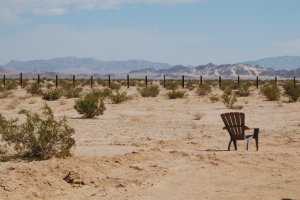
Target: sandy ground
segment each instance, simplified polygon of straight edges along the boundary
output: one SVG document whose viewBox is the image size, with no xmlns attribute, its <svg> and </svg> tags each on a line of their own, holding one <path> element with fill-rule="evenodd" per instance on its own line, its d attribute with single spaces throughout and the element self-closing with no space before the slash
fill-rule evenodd
<svg viewBox="0 0 300 200">
<path fill-rule="evenodd" d="M 64 114 L 68 119 L 69 123 L 76 131 L 74 137 L 76 141 L 76 146 L 73 150 L 74 156 L 66 159 L 52 159 L 44 161 L 35 161 L 29 162 L 18 160 L 0 163 L 0 199 L 286 199 L 300 199 L 300 103 L 268 102 L 255 90 L 250 97 L 240 98 L 237 104 L 245 106 L 242 110 L 246 115 L 246 125 L 254 128 L 259 126 L 260 130 L 259 152 L 255 151 L 255 144 L 252 140 L 248 153 L 244 149 L 244 141 L 238 141 L 238 151 L 227 151 L 229 135 L 226 131 L 222 130 L 223 124 L 219 114 L 229 111 L 222 102 L 211 103 L 208 97 L 199 97 L 190 92 L 186 99 L 168 100 L 163 90 L 157 98 L 142 98 L 138 96 L 135 88 L 131 88 L 126 92 L 135 98 L 119 105 L 107 103 L 104 115 L 94 119 L 82 119 L 73 108 L 74 99 L 64 99 L 47 103 L 53 108 L 56 117 L 61 118 Z M 17 112 L 22 108 L 39 111 L 44 102 L 40 97 L 29 97 L 23 90 L 19 90 L 11 97 L 0 100 L 0 110 L 3 115 L 13 118 L 18 116 Z M 78 184 L 69 184 L 63 179 L 69 172 L 78 179 Z M 201 115 L 201 120 L 194 120 L 195 114 Z"/>
</svg>

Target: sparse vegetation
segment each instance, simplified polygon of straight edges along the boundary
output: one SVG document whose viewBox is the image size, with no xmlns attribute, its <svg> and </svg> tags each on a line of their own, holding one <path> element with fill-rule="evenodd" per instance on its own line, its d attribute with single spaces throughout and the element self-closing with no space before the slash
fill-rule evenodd
<svg viewBox="0 0 300 200">
<path fill-rule="evenodd" d="M 281 93 L 279 87 L 275 85 L 269 85 L 271 86 L 266 86 L 261 89 L 263 94 L 264 94 L 267 100 L 270 101 L 278 101 L 280 98 Z"/>
<path fill-rule="evenodd" d="M 139 88 L 138 90 L 142 97 L 156 97 L 159 93 L 160 91 L 158 86 L 156 85 L 151 85 L 151 86 Z"/>
<path fill-rule="evenodd" d="M 243 82 L 238 86 L 238 90 L 237 95 L 241 97 L 246 97 L 250 95 L 251 93 L 251 92 L 250 88 L 252 84 L 250 83 L 252 82 Z"/>
<path fill-rule="evenodd" d="M 238 109 L 238 110 L 243 108 L 243 106 L 239 105 L 234 105 L 237 101 L 236 95 L 234 94 L 232 94 L 228 95 L 228 94 L 224 92 L 224 93 L 221 97 L 224 104 L 227 108 L 232 109 Z"/>
<path fill-rule="evenodd" d="M 291 83 L 287 83 L 283 86 L 285 91 L 285 95 L 287 95 L 289 97 L 290 101 L 295 102 L 300 98 L 300 87 L 298 86 L 293 86 L 295 85 Z"/>
<path fill-rule="evenodd" d="M 169 91 L 167 94 L 167 96 L 170 98 L 168 99 L 172 99 L 183 98 L 185 96 L 185 92 L 184 91 L 172 90 L 173 91 Z"/>
<path fill-rule="evenodd" d="M 26 86 L 26 91 L 31 94 L 34 95 L 41 95 L 42 93 L 42 91 L 40 85 L 36 82 L 32 82 L 34 83 L 28 84 L 27 88 Z"/>
<path fill-rule="evenodd" d="M 218 95 L 213 95 L 211 96 L 210 97 L 210 101 L 213 103 L 218 102 L 220 99 Z"/>
<path fill-rule="evenodd" d="M 50 89 L 43 93 L 43 97 L 41 97 L 45 100 L 50 101 L 58 100 L 61 96 L 61 91 L 59 89 L 55 88 L 56 89 Z"/>
<path fill-rule="evenodd" d="M 176 90 L 178 88 L 179 82 L 177 81 L 166 81 L 165 88 L 168 90 Z"/>
<path fill-rule="evenodd" d="M 67 98 L 76 98 L 80 97 L 82 90 L 82 88 L 80 87 L 72 88 L 74 87 L 70 88 L 64 92 L 64 96 Z"/>
<path fill-rule="evenodd" d="M 53 157 L 66 157 L 71 155 L 70 150 L 74 145 L 75 141 L 72 137 L 74 130 L 67 123 L 66 117 L 59 121 L 56 121 L 54 118 L 53 112 L 50 107 L 45 104 L 43 108 L 43 114 L 41 117 L 39 114 L 35 113 L 26 110 L 22 110 L 18 113 L 26 115 L 26 121 L 19 125 L 18 120 L 6 120 L 0 112 L 0 132 L 1 138 L 5 145 L 6 146 L 12 147 L 15 153 L 14 157 L 19 157 L 29 159 L 47 159 Z M 1 159 L 7 159 L 10 155 L 6 155 L 6 149 L 2 146 L 0 149 L 2 154 Z"/>
<path fill-rule="evenodd" d="M 89 93 L 84 96 L 77 100 L 76 100 L 74 108 L 76 109 L 79 114 L 84 114 L 82 115 L 86 118 L 93 118 L 96 116 L 103 115 L 103 114 L 106 109 L 103 99 L 96 94 L 94 93 Z"/>
<path fill-rule="evenodd" d="M 212 90 L 211 86 L 207 84 L 201 84 L 203 85 L 199 85 L 199 87 L 198 87 L 196 92 L 198 96 L 204 96 L 210 93 Z"/>
<path fill-rule="evenodd" d="M 128 100 L 128 97 L 126 92 L 123 92 L 121 93 L 117 91 L 117 92 L 116 94 L 112 94 L 111 97 L 112 102 L 116 104 L 118 104 Z"/>
</svg>

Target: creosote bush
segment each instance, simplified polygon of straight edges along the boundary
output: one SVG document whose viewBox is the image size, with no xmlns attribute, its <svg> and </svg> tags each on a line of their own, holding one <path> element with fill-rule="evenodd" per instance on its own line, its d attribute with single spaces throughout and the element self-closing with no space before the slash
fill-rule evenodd
<svg viewBox="0 0 300 200">
<path fill-rule="evenodd" d="M 174 81 L 168 80 L 170 81 L 166 81 L 165 86 L 166 89 L 169 90 L 176 90 L 180 84 L 178 81 Z"/>
<path fill-rule="evenodd" d="M 250 88 L 252 84 L 250 83 L 252 82 L 242 82 L 238 87 L 238 93 L 237 91 L 238 96 L 242 97 L 246 97 L 250 95 L 251 91 Z"/>
<path fill-rule="evenodd" d="M 239 105 L 234 105 L 237 101 L 237 99 L 235 95 L 236 94 L 232 94 L 228 95 L 228 94 L 224 92 L 224 93 L 221 97 L 224 104 L 227 108 L 232 109 L 238 109 L 238 110 L 243 108 L 243 106 Z"/>
<path fill-rule="evenodd" d="M 109 98 L 112 94 L 112 90 L 109 88 L 105 88 L 101 90 L 93 90 L 93 94 L 97 96 L 98 98 L 102 98 L 104 99 Z"/>
<path fill-rule="evenodd" d="M 115 90 L 119 90 L 121 88 L 121 84 L 120 84 L 117 82 L 113 82 L 115 81 L 111 82 L 110 87 L 110 89 Z"/>
<path fill-rule="evenodd" d="M 27 88 L 26 86 L 26 91 L 31 94 L 34 95 L 41 95 L 42 93 L 42 91 L 40 85 L 36 82 L 32 82 L 34 83 L 28 84 Z"/>
<path fill-rule="evenodd" d="M 74 108 L 80 114 L 84 114 L 82 115 L 86 118 L 93 118 L 96 116 L 103 115 L 103 114 L 106 109 L 103 99 L 96 94 L 94 93 L 89 93 L 84 96 L 77 100 L 76 100 Z"/>
<path fill-rule="evenodd" d="M 271 86 L 266 86 L 261 89 L 262 92 L 265 96 L 268 101 L 278 101 L 280 99 L 280 95 L 281 95 L 279 87 L 278 87 L 275 85 L 269 85 Z"/>
<path fill-rule="evenodd" d="M 180 91 L 172 90 L 173 91 L 169 91 L 167 94 L 167 96 L 170 98 L 168 99 L 172 99 L 183 98 L 185 96 L 185 92 L 184 91 Z"/>
<path fill-rule="evenodd" d="M 204 96 L 210 93 L 212 90 L 211 86 L 207 84 L 201 84 L 203 85 L 199 85 L 199 87 L 198 87 L 196 92 L 198 96 Z"/>
<path fill-rule="evenodd" d="M 49 106 L 46 103 L 43 108 L 43 112 L 42 116 L 36 113 L 31 112 L 26 110 L 22 110 L 18 113 L 26 115 L 26 121 L 19 125 L 18 120 L 7 120 L 0 112 L 0 131 L 1 139 L 5 144 L 7 146 L 12 147 L 15 153 L 14 157 L 24 158 L 29 159 L 48 159 L 52 157 L 66 157 L 71 155 L 70 150 L 75 144 L 75 140 L 71 137 L 74 133 L 74 129 L 69 126 L 65 117 L 61 121 L 56 121 L 54 118 L 53 112 Z M 13 155 L 5 155 L 5 146 L 0 148 L 3 154 L 1 158 L 3 159 L 7 158 Z"/>
<path fill-rule="evenodd" d="M 211 96 L 210 97 L 210 101 L 213 103 L 218 102 L 220 99 L 218 95 L 213 95 Z"/>
<path fill-rule="evenodd" d="M 45 100 L 50 101 L 58 100 L 61 96 L 61 91 L 59 89 L 55 88 L 56 89 L 50 89 L 43 93 L 43 97 L 41 97 Z"/>
<path fill-rule="evenodd" d="M 126 92 L 124 92 L 120 93 L 118 90 L 116 94 L 112 94 L 111 97 L 112 102 L 116 104 L 118 104 L 128 100 L 129 99 Z"/>
<path fill-rule="evenodd" d="M 300 98 L 300 87 L 298 86 L 293 86 L 295 85 L 291 83 L 287 83 L 283 86 L 285 91 L 285 95 L 287 95 L 289 97 L 290 101 L 295 102 Z"/>
<path fill-rule="evenodd" d="M 80 87 L 75 87 L 77 88 L 72 87 L 70 88 L 69 89 L 64 91 L 64 96 L 67 98 L 76 98 L 80 97 L 82 90 L 82 88 Z"/>
<path fill-rule="evenodd" d="M 159 93 L 160 92 L 159 87 L 158 85 L 151 85 L 151 86 L 139 88 L 138 90 L 142 97 L 156 97 Z"/>
</svg>

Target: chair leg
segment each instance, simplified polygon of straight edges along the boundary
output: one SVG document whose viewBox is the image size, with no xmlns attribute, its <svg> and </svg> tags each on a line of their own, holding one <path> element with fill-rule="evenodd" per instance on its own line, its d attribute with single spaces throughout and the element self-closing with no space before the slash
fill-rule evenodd
<svg viewBox="0 0 300 200">
<path fill-rule="evenodd" d="M 234 143 L 235 150 L 237 150 L 237 145 L 236 140 L 233 140 L 233 145 Z"/>
<path fill-rule="evenodd" d="M 231 144 L 232 140 L 230 140 L 228 147 L 228 151 L 230 151 Z"/>
<path fill-rule="evenodd" d="M 254 137 L 256 144 L 256 149 L 258 152 L 258 142 L 259 130 L 260 129 L 256 128 L 254 130 Z"/>
</svg>

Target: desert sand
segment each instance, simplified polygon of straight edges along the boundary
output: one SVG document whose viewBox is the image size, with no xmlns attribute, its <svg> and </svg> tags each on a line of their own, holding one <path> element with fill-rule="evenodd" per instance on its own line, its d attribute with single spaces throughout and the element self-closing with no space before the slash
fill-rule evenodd
<svg viewBox="0 0 300 200">
<path fill-rule="evenodd" d="M 288 104 L 284 98 L 279 102 L 269 102 L 255 89 L 250 97 L 240 97 L 236 103 L 244 107 L 241 111 L 246 114 L 246 125 L 253 128 L 260 128 L 259 141 L 259 151 L 255 151 L 255 142 L 251 141 L 248 151 L 244 151 L 244 141 L 238 141 L 238 151 L 226 151 L 230 135 L 223 129 L 223 123 L 220 116 L 221 113 L 233 111 L 226 108 L 222 102 L 210 103 L 209 96 L 201 97 L 197 96 L 192 92 L 188 92 L 188 96 L 182 99 L 170 100 L 165 95 L 166 91 L 162 88 L 159 96 L 152 98 L 141 98 L 134 86 L 129 89 L 123 88 L 133 99 L 120 104 L 106 103 L 106 110 L 103 115 L 93 119 L 83 119 L 73 108 L 75 99 L 62 99 L 47 103 L 53 110 L 57 119 L 66 116 L 71 127 L 75 129 L 76 146 L 73 150 L 73 156 L 65 159 L 54 158 L 43 161 L 34 161 L 14 160 L 0 163 L 0 199 L 138 199 L 267 199 L 300 199 L 300 102 Z M 21 117 L 17 114 L 21 107 L 39 112 L 44 102 L 40 97 L 34 97 L 26 94 L 25 90 L 19 89 L 8 98 L 0 99 L 0 111 L 7 118 Z M 72 184 L 67 182 L 63 179 L 69 174 L 77 180 Z M 215 93 L 221 92 L 216 88 Z M 201 118 L 196 120 L 195 115 Z"/>
</svg>

